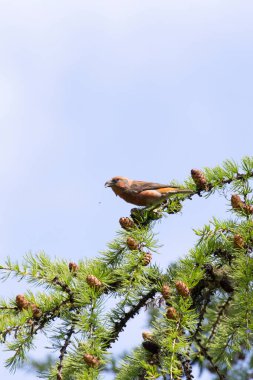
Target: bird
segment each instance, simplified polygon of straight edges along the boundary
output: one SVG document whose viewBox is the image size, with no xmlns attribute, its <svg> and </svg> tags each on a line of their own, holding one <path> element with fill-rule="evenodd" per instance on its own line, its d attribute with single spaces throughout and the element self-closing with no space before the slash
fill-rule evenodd
<svg viewBox="0 0 253 380">
<path fill-rule="evenodd" d="M 139 206 L 150 206 L 155 205 L 159 203 L 165 199 L 170 195 L 175 194 L 191 194 L 194 192 L 188 189 L 183 189 L 179 187 L 167 184 L 163 184 L 129 179 L 126 177 L 116 176 L 109 180 L 105 183 L 105 187 L 111 187 L 115 194 L 120 197 L 127 202 Z"/>
</svg>

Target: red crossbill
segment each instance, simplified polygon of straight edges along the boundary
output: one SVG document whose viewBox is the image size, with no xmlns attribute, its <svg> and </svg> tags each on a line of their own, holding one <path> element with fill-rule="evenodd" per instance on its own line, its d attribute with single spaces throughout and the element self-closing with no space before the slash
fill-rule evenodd
<svg viewBox="0 0 253 380">
<path fill-rule="evenodd" d="M 135 205 L 142 206 L 150 206 L 158 203 L 172 194 L 181 194 L 183 193 L 190 194 L 193 192 L 188 189 L 183 189 L 172 185 L 141 181 L 132 180 L 125 177 L 118 176 L 113 178 L 105 183 L 105 187 L 111 187 L 115 194 L 123 199 L 127 202 Z"/>
</svg>

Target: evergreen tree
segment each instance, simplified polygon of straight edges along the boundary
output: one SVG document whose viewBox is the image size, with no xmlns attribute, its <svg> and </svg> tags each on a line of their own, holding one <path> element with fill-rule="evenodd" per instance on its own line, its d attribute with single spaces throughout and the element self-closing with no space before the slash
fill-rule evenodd
<svg viewBox="0 0 253 380">
<path fill-rule="evenodd" d="M 48 379 L 80 380 L 101 379 L 104 372 L 110 368 L 114 371 L 116 380 L 147 379 L 193 379 L 192 366 L 197 364 L 213 373 L 216 379 L 250 379 L 253 375 L 252 363 L 253 287 L 253 201 L 251 183 L 253 175 L 253 157 L 244 157 L 239 165 L 230 160 L 225 161 L 222 166 L 201 170 L 193 170 L 184 185 L 193 191 L 192 195 L 183 194 L 171 196 L 160 204 L 149 208 L 133 208 L 130 216 L 119 219 L 121 228 L 116 237 L 101 255 L 92 260 L 81 260 L 77 263 L 59 259 L 53 262 L 44 252 L 27 255 L 21 265 L 8 259 L 0 267 L 1 278 L 5 281 L 10 275 L 31 283 L 31 289 L 25 294 L 19 294 L 8 302 L 2 299 L 0 305 L 0 340 L 12 353 L 6 364 L 11 370 L 24 365 L 38 333 L 43 333 L 50 337 L 52 349 L 58 352 L 58 359 L 44 368 L 43 376 Z M 184 200 L 198 196 L 209 197 L 216 192 L 229 199 L 229 220 L 212 219 L 210 223 L 195 231 L 199 241 L 184 258 L 164 269 L 159 268 L 153 261 L 159 246 L 153 232 L 154 224 L 165 216 L 181 212 Z M 143 342 L 119 362 L 112 359 L 108 354 L 113 343 L 117 340 L 131 318 L 135 318 L 142 308 L 151 314 L 150 331 L 143 332 Z M 31 292 L 35 286 L 39 286 L 41 291 Z"/>
</svg>

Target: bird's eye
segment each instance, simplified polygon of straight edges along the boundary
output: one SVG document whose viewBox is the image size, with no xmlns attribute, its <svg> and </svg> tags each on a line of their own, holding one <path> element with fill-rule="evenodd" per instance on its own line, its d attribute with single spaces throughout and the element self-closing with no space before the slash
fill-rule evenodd
<svg viewBox="0 0 253 380">
<path fill-rule="evenodd" d="M 117 183 L 119 179 L 117 178 L 113 178 L 112 182 L 115 183 Z"/>
</svg>

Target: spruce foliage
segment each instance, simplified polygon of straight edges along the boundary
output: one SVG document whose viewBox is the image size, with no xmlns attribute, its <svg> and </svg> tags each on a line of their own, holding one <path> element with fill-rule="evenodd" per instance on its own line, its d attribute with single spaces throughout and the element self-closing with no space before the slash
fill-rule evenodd
<svg viewBox="0 0 253 380">
<path fill-rule="evenodd" d="M 201 170 L 193 169 L 184 186 L 192 190 L 193 194 L 171 196 L 161 204 L 152 207 L 132 209 L 130 216 L 119 219 L 121 228 L 116 237 L 98 257 L 92 260 L 81 260 L 75 263 L 60 259 L 53 261 L 43 252 L 25 255 L 22 265 L 9 258 L 0 265 L 0 274 L 3 282 L 11 276 L 31 283 L 27 294 L 17 294 L 15 299 L 0 301 L 0 339 L 10 352 L 6 365 L 13 371 L 24 364 L 34 346 L 37 333 L 45 334 L 51 339 L 51 349 L 59 353 L 57 363 L 51 363 L 41 376 L 47 379 L 68 380 L 79 380 L 102 379 L 102 375 L 111 362 L 113 367 L 116 380 L 193 379 L 192 366 L 197 363 L 211 372 L 219 379 L 246 379 L 245 374 L 252 372 L 253 282 L 253 196 L 252 191 L 253 157 L 244 157 L 239 165 L 231 160 L 225 161 L 222 166 Z M 159 250 L 159 244 L 153 232 L 154 223 L 166 216 L 180 212 L 184 201 L 199 196 L 209 197 L 216 192 L 225 197 L 229 212 L 227 220 L 212 219 L 209 224 L 195 231 L 198 241 L 185 257 L 167 268 L 159 268 L 155 263 L 155 256 Z M 143 334 L 143 342 L 117 364 L 109 355 L 112 344 L 117 340 L 131 318 L 135 318 L 142 309 L 152 314 L 150 331 Z"/>
</svg>

